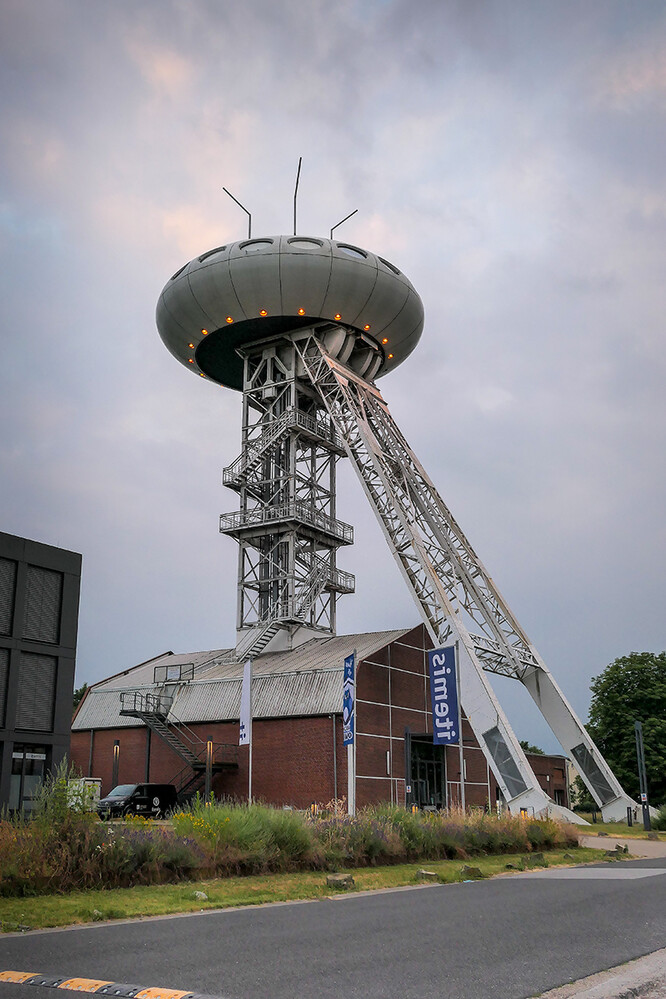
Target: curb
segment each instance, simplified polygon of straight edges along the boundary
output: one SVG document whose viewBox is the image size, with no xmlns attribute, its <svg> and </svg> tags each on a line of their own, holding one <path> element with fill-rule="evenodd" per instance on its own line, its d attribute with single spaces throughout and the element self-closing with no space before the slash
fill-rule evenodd
<svg viewBox="0 0 666 999">
<path fill-rule="evenodd" d="M 666 995 L 666 948 L 629 962 L 540 994 L 539 999 L 637 999 L 641 997 L 648 999 L 663 999 Z"/>
</svg>

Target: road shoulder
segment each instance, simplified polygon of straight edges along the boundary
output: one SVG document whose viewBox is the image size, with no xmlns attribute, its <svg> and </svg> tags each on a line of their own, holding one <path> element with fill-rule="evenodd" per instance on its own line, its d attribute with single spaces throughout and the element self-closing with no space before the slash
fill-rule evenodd
<svg viewBox="0 0 666 999">
<path fill-rule="evenodd" d="M 662 949 L 619 966 L 540 994 L 539 999 L 631 999 L 635 997 L 643 999 L 666 999 L 666 949 Z"/>
</svg>

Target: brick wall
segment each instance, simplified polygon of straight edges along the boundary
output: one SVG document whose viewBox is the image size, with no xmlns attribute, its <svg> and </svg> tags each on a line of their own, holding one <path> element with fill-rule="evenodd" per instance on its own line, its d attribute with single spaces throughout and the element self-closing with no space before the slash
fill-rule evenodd
<svg viewBox="0 0 666 999">
<path fill-rule="evenodd" d="M 426 651 L 432 646 L 424 626 L 420 625 L 359 663 L 357 674 L 356 724 L 357 742 L 357 807 L 386 800 L 403 804 L 410 775 L 405 773 L 405 734 L 431 741 L 430 697 Z M 254 720 L 253 729 L 253 796 L 270 804 L 307 808 L 313 801 L 324 803 L 335 797 L 333 739 L 333 721 L 330 716 Z M 119 784 L 146 781 L 147 730 L 142 727 L 95 731 L 93 740 L 92 767 L 89 772 L 90 732 L 72 732 L 71 755 L 84 774 L 102 778 L 102 794 L 111 789 L 113 740 L 120 741 Z M 466 805 L 494 806 L 498 787 L 467 720 L 463 719 L 463 743 Z M 184 763 L 158 736 L 150 738 L 149 780 L 156 783 L 173 782 Z M 531 754 L 528 758 L 546 793 L 567 803 L 564 760 Z M 248 747 L 237 750 L 238 768 L 214 776 L 214 793 L 245 800 L 248 788 Z M 238 747 L 238 722 L 221 722 L 190 726 L 201 739 Z M 447 800 L 452 806 L 460 803 L 460 752 L 457 746 L 445 749 Z M 338 798 L 347 794 L 347 753 L 342 744 L 342 716 L 335 716 L 335 732 Z"/>
<path fill-rule="evenodd" d="M 427 653 L 432 646 L 425 627 L 421 625 L 359 664 L 357 679 L 356 729 L 357 733 L 357 803 L 358 807 L 384 800 L 398 801 L 403 784 L 410 780 L 405 773 L 405 735 L 407 728 L 414 737 L 431 737 L 432 731 Z M 498 796 L 498 786 L 464 714 L 462 727 L 465 795 L 465 805 L 494 806 Z M 564 762 L 561 758 L 529 754 L 528 759 L 543 789 L 554 799 L 568 806 L 568 798 Z M 453 805 L 461 804 L 460 749 L 446 746 L 446 778 L 448 803 Z"/>
<path fill-rule="evenodd" d="M 284 719 L 255 720 L 253 724 L 253 797 L 271 804 L 307 808 L 313 801 L 324 803 L 335 797 L 334 754 L 333 750 L 334 722 L 330 716 Z M 102 796 L 111 790 L 114 740 L 119 740 L 118 783 L 136 783 L 146 780 L 146 760 L 147 728 L 98 729 L 93 736 L 92 766 L 90 767 L 90 731 L 76 731 L 71 734 L 71 758 L 84 775 L 102 778 Z M 171 783 L 183 767 L 183 762 L 159 737 L 151 735 L 148 780 L 155 783 Z M 238 747 L 238 768 L 214 775 L 213 788 L 215 795 L 246 799 L 248 791 L 249 747 Z M 238 723 L 225 722 L 189 726 L 204 742 L 210 738 L 216 744 L 238 745 Z M 335 729 L 338 797 L 345 794 L 347 787 L 346 752 L 342 744 L 342 717 L 336 716 Z"/>
</svg>

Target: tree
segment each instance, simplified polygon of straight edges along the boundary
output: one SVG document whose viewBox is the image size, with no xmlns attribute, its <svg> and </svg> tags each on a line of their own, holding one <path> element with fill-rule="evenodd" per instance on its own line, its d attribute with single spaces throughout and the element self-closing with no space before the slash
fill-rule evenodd
<svg viewBox="0 0 666 999">
<path fill-rule="evenodd" d="M 545 755 L 543 750 L 536 746 L 531 744 L 526 740 L 520 740 L 519 744 L 525 753 L 530 753 L 540 755 Z"/>
<path fill-rule="evenodd" d="M 81 701 L 85 693 L 88 688 L 88 684 L 84 682 L 82 686 L 74 690 L 73 695 L 73 708 L 76 709 Z"/>
<path fill-rule="evenodd" d="M 588 728 L 590 735 L 627 793 L 638 801 L 640 792 L 637 765 L 634 723 L 638 720 L 642 721 L 649 802 L 654 806 L 666 801 L 666 651 L 658 654 L 645 652 L 632 654 L 614 660 L 591 684 L 592 696 Z"/>
<path fill-rule="evenodd" d="M 592 797 L 590 792 L 580 776 L 576 776 L 570 786 L 570 798 L 573 808 L 582 812 L 593 812 L 598 810 L 598 804 Z"/>
</svg>

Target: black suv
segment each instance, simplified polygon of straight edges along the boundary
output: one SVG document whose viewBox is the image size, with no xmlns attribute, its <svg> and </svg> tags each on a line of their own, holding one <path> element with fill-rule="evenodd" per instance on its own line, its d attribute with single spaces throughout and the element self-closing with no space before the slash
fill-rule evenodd
<svg viewBox="0 0 666 999">
<path fill-rule="evenodd" d="M 105 797 L 100 800 L 97 806 L 98 815 L 104 819 L 131 814 L 142 815 L 148 817 L 160 817 L 175 807 L 177 802 L 177 793 L 174 785 L 168 784 L 128 784 L 118 785 Z"/>
</svg>

